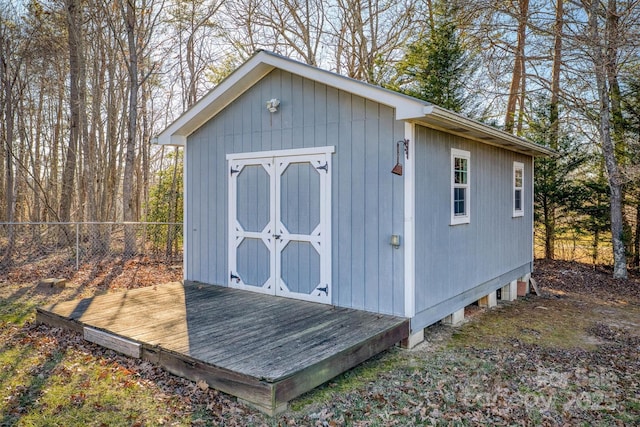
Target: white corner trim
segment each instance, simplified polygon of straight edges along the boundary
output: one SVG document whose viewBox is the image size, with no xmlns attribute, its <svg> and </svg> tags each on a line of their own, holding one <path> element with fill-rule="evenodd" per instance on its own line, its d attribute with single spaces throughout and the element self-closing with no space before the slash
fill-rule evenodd
<svg viewBox="0 0 640 427">
<path fill-rule="evenodd" d="M 449 174 L 450 172 L 450 225 L 470 224 L 471 212 L 471 174 L 472 170 L 471 163 L 471 154 L 469 151 L 453 148 L 451 148 L 450 167 Z M 454 201 L 455 175 L 454 171 L 455 165 L 455 158 L 462 158 L 467 159 L 467 178 L 465 204 L 466 215 L 454 215 Z"/>
<path fill-rule="evenodd" d="M 405 158 L 404 179 L 404 285 L 404 307 L 405 317 L 412 318 L 415 314 L 415 276 L 416 272 L 415 249 L 415 159 L 416 155 L 415 124 L 405 122 L 404 129 L 405 139 L 408 139 L 408 158 Z"/>
<path fill-rule="evenodd" d="M 189 276 L 189 256 L 190 232 L 189 227 L 191 227 L 189 218 L 188 203 L 189 193 L 190 189 L 188 189 L 188 175 L 187 162 L 188 154 L 185 146 L 183 149 L 183 218 L 183 280 L 188 280 Z"/>
<path fill-rule="evenodd" d="M 531 220 L 531 255 L 532 271 L 533 269 L 533 264 L 535 257 L 535 245 L 534 247 L 535 239 L 535 229 L 533 215 L 534 205 L 535 201 L 535 197 L 534 193 L 535 189 L 534 177 L 535 171 L 535 158 L 530 158 L 531 166 L 530 192 L 530 204 L 529 217 Z"/>
</svg>

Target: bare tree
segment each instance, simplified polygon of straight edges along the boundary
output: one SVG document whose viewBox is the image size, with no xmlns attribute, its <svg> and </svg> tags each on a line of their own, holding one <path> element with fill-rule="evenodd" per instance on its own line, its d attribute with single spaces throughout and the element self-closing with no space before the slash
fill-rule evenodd
<svg viewBox="0 0 640 427">
<path fill-rule="evenodd" d="M 560 73 L 562 65 L 562 47 L 564 15 L 564 0 L 556 0 L 555 15 L 555 20 L 553 28 L 553 54 L 551 78 L 549 115 L 550 127 L 550 137 L 549 135 L 550 148 L 557 150 L 559 147 L 559 125 L 560 81 Z M 542 220 L 545 232 L 545 258 L 550 259 L 555 259 L 556 217 L 556 205 L 552 200 L 544 198 L 543 203 L 543 216 Z"/>
<path fill-rule="evenodd" d="M 139 4 L 134 0 L 118 0 L 115 5 L 119 13 L 119 18 L 124 24 L 125 35 L 124 40 L 120 39 L 116 17 L 109 14 L 110 4 L 106 2 L 102 2 L 102 9 L 122 53 L 127 71 L 128 99 L 128 107 L 126 125 L 126 136 L 124 160 L 124 168 L 122 180 L 123 218 L 124 223 L 136 221 L 139 210 L 139 200 L 135 185 L 136 160 L 138 127 L 138 101 L 141 86 L 149 77 L 153 73 L 154 69 L 151 61 L 147 61 L 153 32 L 159 19 L 164 3 L 142 0 Z M 125 242 L 124 253 L 126 257 L 134 255 L 137 251 L 136 245 L 135 230 L 131 225 L 125 225 Z M 146 60 L 150 67 L 143 66 Z"/>
<path fill-rule="evenodd" d="M 69 59 L 70 99 L 70 111 L 69 140 L 66 151 L 66 156 L 62 176 L 61 195 L 60 199 L 59 218 L 62 222 L 69 222 L 71 218 L 71 209 L 74 192 L 74 182 L 77 164 L 77 154 L 81 132 L 80 113 L 82 93 L 80 87 L 84 82 L 84 66 L 81 4 L 79 0 L 65 0 L 67 23 Z"/>
<path fill-rule="evenodd" d="M 126 7 L 123 1 L 118 1 L 120 10 L 125 22 L 128 54 L 127 62 L 129 89 L 128 123 L 124 172 L 123 181 L 123 221 L 128 222 L 134 221 L 135 217 L 134 195 L 134 163 L 135 159 L 138 104 L 138 93 L 140 85 L 138 72 L 137 11 L 137 6 L 131 1 L 126 1 Z M 135 229 L 129 226 L 125 226 L 125 256 L 133 256 L 136 252 Z"/>
<path fill-rule="evenodd" d="M 335 7 L 336 11 L 329 17 L 331 43 L 335 46 L 334 55 L 337 72 L 353 78 L 376 84 L 382 81 L 388 68 L 401 57 L 401 50 L 414 33 L 421 29 L 417 26 L 413 27 L 417 17 L 415 6 L 413 2 L 385 2 L 377 0 L 337 0 Z"/>
<path fill-rule="evenodd" d="M 611 227 L 614 261 L 614 278 L 627 278 L 627 268 L 625 246 L 623 238 L 622 195 L 622 179 L 611 133 L 611 89 L 606 77 L 619 65 L 615 62 L 616 55 L 616 41 L 608 39 L 612 33 L 603 31 L 602 23 L 610 14 L 615 12 L 615 0 L 609 0 L 606 5 L 594 0 L 582 2 L 588 17 L 587 32 L 588 40 L 589 52 L 593 67 L 594 76 L 597 88 L 599 118 L 598 127 L 607 174 L 610 192 L 610 205 Z"/>
<path fill-rule="evenodd" d="M 170 48 L 173 53 L 177 50 L 176 64 L 182 96 L 182 108 L 185 109 L 193 105 L 201 94 L 201 88 L 205 82 L 205 72 L 217 58 L 216 54 L 211 48 L 211 41 L 216 35 L 218 28 L 216 17 L 224 2 L 218 1 L 207 2 L 203 0 L 178 0 L 172 7 L 168 8 L 168 23 L 175 34 L 175 43 L 172 43 Z"/>
<path fill-rule="evenodd" d="M 4 217 L 7 222 L 13 223 L 16 206 L 14 167 L 14 148 L 15 130 L 14 130 L 17 100 L 15 96 L 15 89 L 17 85 L 22 65 L 20 57 L 16 56 L 18 45 L 22 41 L 14 14 L 9 9 L 8 5 L 0 9 L 0 82 L 1 102 L 0 106 L 3 116 L 2 136 L 4 151 Z M 8 242 L 6 251 L 1 262 L 6 265 L 11 262 L 11 256 L 15 242 L 15 236 L 13 226 L 9 225 L 7 231 Z"/>
<path fill-rule="evenodd" d="M 526 38 L 529 16 L 529 0 L 517 0 L 518 8 L 516 14 L 518 24 L 517 31 L 517 41 L 512 76 L 507 105 L 507 110 L 505 120 L 505 131 L 512 133 L 514 130 L 516 119 L 516 110 L 519 103 L 520 105 L 520 112 L 518 122 L 518 127 L 521 131 L 523 110 L 522 109 L 525 90 L 525 56 Z"/>
<path fill-rule="evenodd" d="M 291 49 L 298 58 L 310 65 L 318 65 L 319 61 L 318 55 L 325 35 L 326 17 L 327 12 L 325 3 L 321 0 L 268 0 L 263 3 L 263 8 L 259 9 L 258 20 L 259 24 L 270 29 L 279 36 L 279 40 L 285 48 Z"/>
</svg>

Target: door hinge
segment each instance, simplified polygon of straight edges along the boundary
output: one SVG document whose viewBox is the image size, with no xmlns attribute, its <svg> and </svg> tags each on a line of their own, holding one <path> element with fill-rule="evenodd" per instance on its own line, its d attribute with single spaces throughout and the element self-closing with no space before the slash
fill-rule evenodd
<svg viewBox="0 0 640 427">
<path fill-rule="evenodd" d="M 233 274 L 233 272 L 230 273 L 230 278 L 231 280 L 235 280 L 237 284 L 238 283 L 240 282 L 240 277 L 236 275 Z"/>
<path fill-rule="evenodd" d="M 328 162 L 325 162 L 325 164 L 321 166 L 317 167 L 315 168 L 319 170 L 324 170 L 327 174 L 328 172 Z"/>
<path fill-rule="evenodd" d="M 326 287 L 320 288 L 321 287 L 316 288 L 318 291 L 323 292 L 328 296 L 328 285 L 328 284 L 324 286 Z"/>
</svg>

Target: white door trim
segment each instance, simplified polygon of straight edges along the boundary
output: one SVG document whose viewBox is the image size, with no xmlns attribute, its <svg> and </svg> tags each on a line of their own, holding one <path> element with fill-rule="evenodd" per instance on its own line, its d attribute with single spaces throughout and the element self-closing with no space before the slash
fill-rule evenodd
<svg viewBox="0 0 640 427">
<path fill-rule="evenodd" d="M 335 150 L 334 146 L 305 149 L 281 150 L 227 154 L 229 172 L 228 201 L 228 232 L 229 286 L 261 293 L 284 296 L 304 300 L 329 304 L 332 300 L 331 239 L 331 178 L 332 172 L 331 155 Z M 310 235 L 288 234 L 280 221 L 280 208 L 281 176 L 290 163 L 302 162 L 310 162 L 320 175 L 320 222 Z M 239 174 L 246 165 L 259 165 L 269 174 L 270 184 L 269 210 L 270 218 L 266 227 L 259 232 L 245 232 L 238 221 L 237 202 L 237 180 L 233 178 L 235 173 Z M 288 241 L 308 241 L 320 255 L 320 282 L 314 291 L 309 294 L 289 291 L 281 277 L 281 254 Z M 244 283 L 237 273 L 237 249 L 244 237 L 261 239 L 270 251 L 270 277 L 261 288 Z"/>
<path fill-rule="evenodd" d="M 316 154 L 326 154 L 326 155 L 335 153 L 335 146 L 324 146 L 322 147 L 317 147 L 297 149 L 274 150 L 255 152 L 231 153 L 226 155 L 227 160 L 255 159 L 257 158 L 297 156 L 304 156 Z"/>
</svg>

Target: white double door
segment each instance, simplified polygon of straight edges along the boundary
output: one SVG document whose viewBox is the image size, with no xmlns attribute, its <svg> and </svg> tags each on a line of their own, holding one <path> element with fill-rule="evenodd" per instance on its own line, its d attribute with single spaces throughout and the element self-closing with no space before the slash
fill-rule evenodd
<svg viewBox="0 0 640 427">
<path fill-rule="evenodd" d="M 313 149 L 231 154 L 227 156 L 229 172 L 229 287 L 324 303 L 331 303 L 331 171 L 331 156 L 333 146 Z"/>
</svg>

